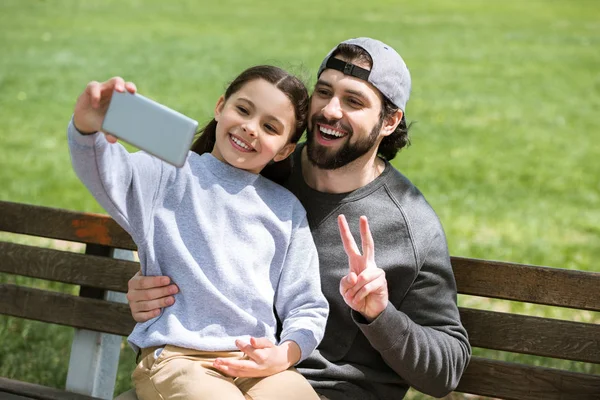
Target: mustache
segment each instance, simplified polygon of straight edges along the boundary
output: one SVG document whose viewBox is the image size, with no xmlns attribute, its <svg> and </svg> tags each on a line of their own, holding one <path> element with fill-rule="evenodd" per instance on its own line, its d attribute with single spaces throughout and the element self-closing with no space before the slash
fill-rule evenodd
<svg viewBox="0 0 600 400">
<path fill-rule="evenodd" d="M 318 124 L 328 125 L 337 130 L 347 132 L 350 136 L 353 132 L 351 127 L 343 123 L 339 120 L 329 120 L 321 114 L 316 114 L 312 116 L 311 120 L 312 126 L 312 130 Z"/>
</svg>

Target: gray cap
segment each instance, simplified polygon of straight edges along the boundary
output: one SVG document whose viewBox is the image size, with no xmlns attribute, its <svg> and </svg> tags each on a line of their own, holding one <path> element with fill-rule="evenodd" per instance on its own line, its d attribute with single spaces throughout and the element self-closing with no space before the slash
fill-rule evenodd
<svg viewBox="0 0 600 400">
<path fill-rule="evenodd" d="M 350 75 L 369 82 L 397 107 L 403 111 L 405 111 L 406 104 L 409 98 L 411 87 L 411 80 L 409 71 L 402 57 L 391 47 L 380 41 L 370 38 L 363 37 L 361 38 L 349 39 L 339 44 L 346 44 L 355 45 L 367 51 L 372 58 L 373 64 L 370 71 L 364 69 L 352 64 L 338 61 L 330 56 L 336 50 L 339 45 L 332 49 L 324 59 L 318 71 L 317 78 L 327 68 L 332 68 L 340 71 L 347 75 Z"/>
</svg>

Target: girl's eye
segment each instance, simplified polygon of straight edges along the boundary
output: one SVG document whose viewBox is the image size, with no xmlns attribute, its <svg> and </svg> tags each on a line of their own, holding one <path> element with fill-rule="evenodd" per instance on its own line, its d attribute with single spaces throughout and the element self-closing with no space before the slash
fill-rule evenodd
<svg viewBox="0 0 600 400">
<path fill-rule="evenodd" d="M 235 108 L 237 108 L 239 112 L 245 115 L 248 115 L 248 113 L 247 109 L 242 106 L 238 106 Z"/>
<path fill-rule="evenodd" d="M 277 133 L 277 129 L 272 125 L 269 124 L 265 124 L 265 128 L 266 130 L 271 132 L 273 133 Z"/>
</svg>

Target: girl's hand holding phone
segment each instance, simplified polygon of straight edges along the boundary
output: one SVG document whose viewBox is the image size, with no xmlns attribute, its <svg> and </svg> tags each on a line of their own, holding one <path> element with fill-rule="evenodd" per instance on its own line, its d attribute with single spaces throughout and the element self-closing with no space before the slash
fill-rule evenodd
<svg viewBox="0 0 600 400">
<path fill-rule="evenodd" d="M 77 130 L 83 134 L 92 134 L 101 130 L 102 124 L 112 97 L 113 91 L 123 92 L 126 90 L 131 93 L 136 93 L 136 87 L 134 83 L 130 82 L 126 82 L 120 77 L 114 77 L 104 82 L 100 83 L 96 81 L 89 82 L 84 91 L 77 100 L 74 110 L 73 122 Z M 106 134 L 107 140 L 113 144 L 117 141 L 116 137 Z"/>
</svg>

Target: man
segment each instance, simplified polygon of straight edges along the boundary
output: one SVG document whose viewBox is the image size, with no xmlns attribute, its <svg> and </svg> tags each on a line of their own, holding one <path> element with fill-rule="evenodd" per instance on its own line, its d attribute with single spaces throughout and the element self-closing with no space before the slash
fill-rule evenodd
<svg viewBox="0 0 600 400">
<path fill-rule="evenodd" d="M 471 351 L 466 332 L 461 324 L 456 301 L 456 288 L 444 233 L 438 218 L 416 187 L 388 162 L 409 142 L 404 113 L 411 86 L 409 71 L 398 53 L 380 41 L 368 38 L 358 38 L 343 42 L 329 53 L 322 62 L 311 101 L 306 145 L 299 147 L 294 156 L 294 167 L 286 185 L 300 199 L 307 211 L 311 230 L 319 252 L 322 289 L 330 304 L 330 314 L 324 338 L 317 350 L 297 367 L 324 399 L 398 399 L 403 397 L 410 386 L 430 395 L 442 397 L 455 388 L 469 361 Z M 137 275 L 130 281 L 128 297 L 134 318 L 141 322 L 157 316 L 161 308 L 172 304 L 177 288 L 164 277 L 142 277 Z M 266 342 L 240 348 L 252 359 L 252 363 L 217 366 L 224 372 L 234 376 L 260 376 L 260 361 L 254 356 Z M 361 237 L 361 251 L 354 241 L 354 237 Z"/>
</svg>

